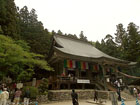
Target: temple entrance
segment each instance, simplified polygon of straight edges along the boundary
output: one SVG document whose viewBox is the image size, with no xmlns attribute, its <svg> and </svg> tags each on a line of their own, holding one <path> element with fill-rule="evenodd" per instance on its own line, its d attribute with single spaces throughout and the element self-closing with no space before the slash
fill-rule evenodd
<svg viewBox="0 0 140 105">
<path fill-rule="evenodd" d="M 94 89 L 95 87 L 95 85 L 91 84 L 85 84 L 85 89 Z"/>
<path fill-rule="evenodd" d="M 76 72 L 75 74 L 76 71 L 74 70 L 69 70 L 68 68 L 67 75 L 70 77 L 75 77 Z"/>
<path fill-rule="evenodd" d="M 86 78 L 87 76 L 86 70 L 81 70 L 80 75 L 80 77 Z"/>
<path fill-rule="evenodd" d="M 68 85 L 66 84 L 61 84 L 60 87 L 60 89 L 68 89 Z"/>
</svg>

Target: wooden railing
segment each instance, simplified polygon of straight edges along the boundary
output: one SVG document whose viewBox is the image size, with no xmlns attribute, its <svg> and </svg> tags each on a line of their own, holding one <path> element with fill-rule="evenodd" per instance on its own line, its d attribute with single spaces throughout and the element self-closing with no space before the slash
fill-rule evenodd
<svg viewBox="0 0 140 105">
<path fill-rule="evenodd" d="M 57 77 L 59 82 L 72 82 L 76 83 L 77 81 L 77 79 L 90 79 L 86 77 L 73 77 L 63 76 L 59 76 Z"/>
<path fill-rule="evenodd" d="M 57 77 L 58 79 L 57 78 L 58 82 L 76 82 L 76 78 L 74 77 L 63 76 L 59 76 Z"/>
</svg>

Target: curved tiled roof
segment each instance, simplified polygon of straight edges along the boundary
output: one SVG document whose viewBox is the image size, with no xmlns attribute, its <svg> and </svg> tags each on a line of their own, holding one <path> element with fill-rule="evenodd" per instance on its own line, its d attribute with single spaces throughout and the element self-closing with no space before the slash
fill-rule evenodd
<svg viewBox="0 0 140 105">
<path fill-rule="evenodd" d="M 89 43 L 87 42 L 82 41 L 77 39 L 69 38 L 68 36 L 58 35 L 54 35 L 54 38 L 57 44 L 58 44 L 62 47 L 57 47 L 55 46 L 56 49 L 66 54 L 70 54 L 71 55 L 84 57 L 94 59 L 102 58 L 106 58 L 112 60 L 114 60 L 120 62 L 130 63 L 130 62 L 116 58 L 108 55 L 102 52 Z"/>
</svg>

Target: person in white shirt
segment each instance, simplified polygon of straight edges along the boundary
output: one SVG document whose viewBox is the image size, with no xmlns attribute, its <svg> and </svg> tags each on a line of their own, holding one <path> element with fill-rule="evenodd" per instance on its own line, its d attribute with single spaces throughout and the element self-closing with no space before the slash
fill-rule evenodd
<svg viewBox="0 0 140 105">
<path fill-rule="evenodd" d="M 138 92 L 136 88 L 133 88 L 133 92 L 135 97 L 137 98 L 137 96 Z"/>
<path fill-rule="evenodd" d="M 1 105 L 6 105 L 7 103 L 8 98 L 9 100 L 9 91 L 8 93 L 7 88 L 4 88 L 3 92 L 1 94 Z"/>
</svg>

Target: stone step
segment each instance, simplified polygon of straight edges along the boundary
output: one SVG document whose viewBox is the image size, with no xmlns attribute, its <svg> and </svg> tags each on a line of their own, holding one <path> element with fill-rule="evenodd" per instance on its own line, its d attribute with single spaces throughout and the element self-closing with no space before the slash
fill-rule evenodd
<svg viewBox="0 0 140 105">
<path fill-rule="evenodd" d="M 136 98 L 131 95 L 122 91 L 121 93 L 121 97 L 125 100 L 134 100 Z"/>
</svg>

